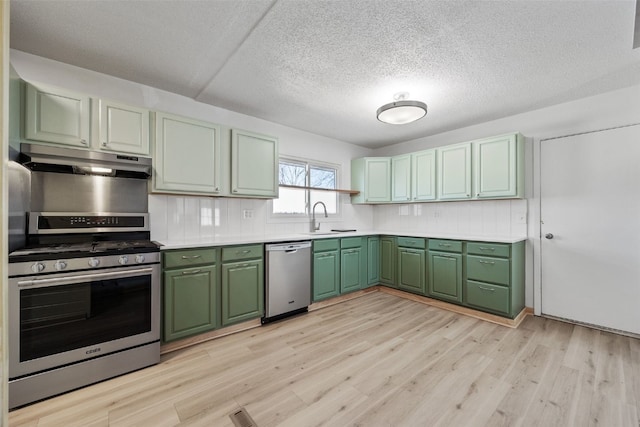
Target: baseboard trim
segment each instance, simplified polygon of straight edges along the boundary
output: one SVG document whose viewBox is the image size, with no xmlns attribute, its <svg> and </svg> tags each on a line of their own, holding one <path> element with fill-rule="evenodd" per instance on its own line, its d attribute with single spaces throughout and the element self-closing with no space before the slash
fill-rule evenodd
<svg viewBox="0 0 640 427">
<path fill-rule="evenodd" d="M 512 328 L 517 328 L 527 315 L 533 314 L 533 308 L 526 307 L 513 319 L 511 319 L 473 309 L 415 294 L 383 286 L 377 286 L 378 290 L 382 292 L 424 304 L 471 317 L 493 323 Z"/>
<path fill-rule="evenodd" d="M 167 343 L 161 345 L 161 354 L 163 354 L 182 349 L 198 344 L 218 338 L 239 332 L 255 328 L 261 326 L 261 319 L 258 318 L 230 326 L 182 339 Z"/>
</svg>

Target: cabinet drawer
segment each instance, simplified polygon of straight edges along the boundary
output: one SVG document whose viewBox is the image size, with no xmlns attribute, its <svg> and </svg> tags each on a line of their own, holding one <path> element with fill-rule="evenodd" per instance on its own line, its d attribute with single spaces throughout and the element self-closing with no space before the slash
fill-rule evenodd
<svg viewBox="0 0 640 427">
<path fill-rule="evenodd" d="M 509 296 L 510 292 L 509 288 L 470 280 L 467 280 L 466 285 L 466 300 L 468 305 L 509 315 L 510 308 L 509 305 L 510 298 Z"/>
<path fill-rule="evenodd" d="M 240 260 L 258 258 L 262 258 L 263 254 L 263 246 L 260 244 L 256 245 L 251 245 L 230 247 L 226 247 L 222 249 L 222 261 Z"/>
<path fill-rule="evenodd" d="M 405 247 L 421 249 L 425 249 L 426 245 L 425 243 L 425 239 L 421 238 L 403 237 L 397 237 L 397 246 L 401 247 Z"/>
<path fill-rule="evenodd" d="M 357 248 L 362 246 L 362 238 L 360 237 L 352 237 L 348 238 L 342 238 L 340 242 L 340 246 L 342 249 L 351 248 Z"/>
<path fill-rule="evenodd" d="M 314 252 L 319 252 L 333 250 L 337 250 L 339 247 L 339 239 L 321 239 L 319 240 L 313 240 L 313 248 Z"/>
<path fill-rule="evenodd" d="M 467 245 L 467 254 L 472 255 L 483 255 L 487 256 L 508 257 L 510 256 L 510 245 L 508 244 L 487 243 L 477 242 L 468 242 Z"/>
<path fill-rule="evenodd" d="M 488 257 L 472 256 L 467 255 L 467 277 L 470 279 L 506 285 L 510 285 L 510 263 L 508 259 L 504 259 Z"/>
<path fill-rule="evenodd" d="M 213 264 L 216 262 L 218 249 L 214 248 L 200 248 L 196 249 L 192 249 L 171 251 L 167 251 L 163 253 L 164 268 L 185 267 L 208 264 Z"/>
<path fill-rule="evenodd" d="M 442 251 L 451 252 L 455 252 L 462 253 L 462 242 L 460 241 L 447 240 L 433 239 L 429 239 L 428 245 L 430 250 Z"/>
</svg>

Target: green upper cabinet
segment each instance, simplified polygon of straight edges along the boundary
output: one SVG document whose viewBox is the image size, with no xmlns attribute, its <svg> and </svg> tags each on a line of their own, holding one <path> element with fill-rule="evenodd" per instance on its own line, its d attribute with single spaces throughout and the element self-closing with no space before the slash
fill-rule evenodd
<svg viewBox="0 0 640 427">
<path fill-rule="evenodd" d="M 205 122 L 163 113 L 155 113 L 155 152 L 153 158 L 154 171 L 153 178 L 153 190 L 159 192 L 184 193 L 214 195 L 220 194 L 221 161 L 220 156 L 220 129 L 217 125 Z"/>
<path fill-rule="evenodd" d="M 233 129 L 231 135 L 231 195 L 238 196 L 249 196 L 271 198 L 277 198 L 279 186 L 278 177 L 278 167 L 279 161 L 278 142 L 277 138 L 257 134 L 241 130 Z"/>
<path fill-rule="evenodd" d="M 90 147 L 90 97 L 85 95 L 57 88 L 41 85 L 28 84 L 26 86 L 24 129 L 24 137 L 30 140 L 53 143 L 77 147 Z"/>
<path fill-rule="evenodd" d="M 391 157 L 391 185 L 392 193 L 391 200 L 395 202 L 409 202 L 412 196 L 411 189 L 411 184 L 412 180 L 411 173 L 411 155 L 404 155 L 400 156 Z"/>
<path fill-rule="evenodd" d="M 436 199 L 436 149 L 432 149 L 411 154 L 412 166 L 412 201 L 428 201 Z"/>
<path fill-rule="evenodd" d="M 521 197 L 523 188 L 523 170 L 522 137 L 518 134 L 510 134 L 472 142 L 473 144 L 475 197 L 483 198 Z"/>
<path fill-rule="evenodd" d="M 102 99 L 94 100 L 94 111 L 97 111 L 98 120 L 96 141 L 98 141 L 100 150 L 137 154 L 144 156 L 148 156 L 150 151 L 149 142 L 149 110 L 125 105 L 109 101 Z"/>
<path fill-rule="evenodd" d="M 376 236 L 371 236 L 367 238 L 367 285 L 370 286 L 378 284 L 380 281 L 380 238 Z"/>
<path fill-rule="evenodd" d="M 378 203 L 391 201 L 391 160 L 386 157 L 367 157 L 365 158 L 353 159 L 351 163 L 351 181 L 352 189 L 360 192 L 359 194 L 352 196 L 352 203 Z"/>
<path fill-rule="evenodd" d="M 438 200 L 470 199 L 472 195 L 471 188 L 472 179 L 471 172 L 471 143 L 464 143 L 443 147 L 437 149 L 438 190 Z"/>
</svg>

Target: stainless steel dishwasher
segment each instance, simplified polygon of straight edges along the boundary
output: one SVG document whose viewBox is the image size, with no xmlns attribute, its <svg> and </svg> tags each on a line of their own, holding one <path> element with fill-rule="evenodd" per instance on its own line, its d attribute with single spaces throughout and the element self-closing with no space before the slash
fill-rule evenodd
<svg viewBox="0 0 640 427">
<path fill-rule="evenodd" d="M 308 306 L 311 302 L 311 241 L 278 244 L 270 244 L 265 246 L 266 256 L 266 278 L 265 282 L 266 288 L 265 296 L 266 300 L 265 315 L 262 321 L 264 323 L 298 313 L 306 311 Z"/>
</svg>

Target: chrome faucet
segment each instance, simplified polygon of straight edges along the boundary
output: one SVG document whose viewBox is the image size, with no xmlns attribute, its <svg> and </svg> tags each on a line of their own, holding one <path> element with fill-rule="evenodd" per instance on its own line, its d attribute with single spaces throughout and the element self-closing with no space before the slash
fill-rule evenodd
<svg viewBox="0 0 640 427">
<path fill-rule="evenodd" d="M 321 201 L 317 201 L 313 206 L 312 210 L 312 214 L 311 231 L 314 232 L 318 231 L 320 228 L 320 223 L 319 221 L 316 225 L 315 213 L 315 209 L 318 204 L 322 205 L 322 206 L 324 210 L 324 217 L 328 217 L 326 205 Z"/>
</svg>

